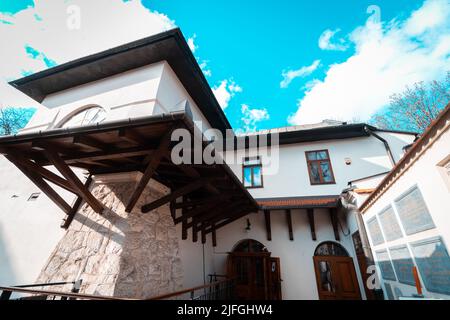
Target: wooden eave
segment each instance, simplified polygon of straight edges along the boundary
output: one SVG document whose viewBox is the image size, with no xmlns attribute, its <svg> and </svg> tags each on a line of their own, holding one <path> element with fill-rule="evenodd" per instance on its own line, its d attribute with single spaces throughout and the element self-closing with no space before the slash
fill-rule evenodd
<svg viewBox="0 0 450 320">
<path fill-rule="evenodd" d="M 192 227 L 194 232 L 202 232 L 202 240 L 208 232 L 212 232 L 244 215 L 258 210 L 258 205 L 231 170 L 226 164 L 217 164 L 209 165 L 204 163 L 177 165 L 173 164 L 170 158 L 171 149 L 177 142 L 170 141 L 170 133 L 177 128 L 184 128 L 190 131 L 192 137 L 197 136 L 203 137 L 204 148 L 208 143 L 201 133 L 199 133 L 192 120 L 184 111 L 175 113 L 122 121 L 112 122 L 68 129 L 57 129 L 0 138 L 0 152 L 26 175 L 67 214 L 69 221 L 76 210 L 65 202 L 51 186 L 50 182 L 78 195 L 77 206 L 84 199 L 95 211 L 101 214 L 103 206 L 90 192 L 88 186 L 81 182 L 73 172 L 71 168 L 81 168 L 91 175 L 139 171 L 143 174 L 126 206 L 129 213 L 134 208 L 142 192 L 150 179 L 154 179 L 170 188 L 172 192 L 167 196 L 141 207 L 142 214 L 151 214 L 151 210 L 166 204 L 170 204 L 173 218 L 176 223 L 182 222 L 185 229 Z M 48 171 L 47 166 L 55 166 L 59 174 Z"/>
</svg>

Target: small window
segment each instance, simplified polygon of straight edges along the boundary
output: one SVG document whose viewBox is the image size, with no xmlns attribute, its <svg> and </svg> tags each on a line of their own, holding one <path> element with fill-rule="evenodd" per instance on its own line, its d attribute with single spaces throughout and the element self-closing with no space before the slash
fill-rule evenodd
<svg viewBox="0 0 450 320">
<path fill-rule="evenodd" d="M 326 150 L 320 150 L 318 151 L 312 151 L 306 152 L 306 156 L 309 175 L 311 184 L 315 185 L 320 184 L 334 184 L 335 182 L 334 176 L 328 151 Z"/>
<path fill-rule="evenodd" d="M 254 157 L 252 158 L 245 158 L 243 165 L 243 183 L 246 188 L 262 188 L 263 186 L 262 168 L 261 157 Z"/>
<path fill-rule="evenodd" d="M 88 107 L 75 114 L 66 121 L 60 126 L 61 128 L 76 127 L 89 125 L 103 122 L 106 118 L 106 110 L 99 106 L 94 105 L 89 107 Z"/>
<path fill-rule="evenodd" d="M 39 198 L 40 193 L 39 192 L 37 193 L 32 193 L 28 199 L 28 201 L 33 201 L 37 200 L 38 196 Z"/>
</svg>

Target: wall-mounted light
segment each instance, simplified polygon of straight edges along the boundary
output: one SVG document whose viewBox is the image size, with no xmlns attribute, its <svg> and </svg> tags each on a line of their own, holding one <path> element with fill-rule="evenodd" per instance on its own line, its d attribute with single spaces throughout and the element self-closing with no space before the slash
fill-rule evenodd
<svg viewBox="0 0 450 320">
<path fill-rule="evenodd" d="M 347 165 L 351 165 L 352 161 L 351 158 L 346 158 L 344 159 L 345 161 L 346 166 Z"/>
<path fill-rule="evenodd" d="M 251 224 L 249 219 L 247 219 L 247 225 L 245 229 L 245 231 L 249 232 L 251 229 Z"/>
</svg>

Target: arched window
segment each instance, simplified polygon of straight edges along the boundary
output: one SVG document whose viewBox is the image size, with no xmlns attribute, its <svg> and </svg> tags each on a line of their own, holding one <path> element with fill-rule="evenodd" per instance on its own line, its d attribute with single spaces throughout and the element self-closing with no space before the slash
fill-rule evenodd
<svg viewBox="0 0 450 320">
<path fill-rule="evenodd" d="M 255 240 L 250 239 L 246 239 L 241 241 L 234 247 L 233 252 L 238 253 L 253 253 L 268 252 L 267 248 L 261 243 Z"/>
<path fill-rule="evenodd" d="M 328 241 L 330 242 L 323 242 L 316 248 L 314 256 L 341 256 L 348 257 L 349 255 L 345 248 L 340 245 L 340 244 L 334 242 Z"/>
<path fill-rule="evenodd" d="M 93 105 L 87 107 L 76 113 L 70 117 L 59 126 L 62 128 L 83 126 L 91 124 L 99 123 L 105 120 L 106 116 L 106 112 L 105 109 L 97 105 Z"/>
</svg>

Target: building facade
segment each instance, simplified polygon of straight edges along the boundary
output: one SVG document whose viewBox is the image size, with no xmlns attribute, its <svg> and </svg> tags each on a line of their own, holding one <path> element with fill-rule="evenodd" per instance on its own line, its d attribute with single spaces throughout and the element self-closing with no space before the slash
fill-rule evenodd
<svg viewBox="0 0 450 320">
<path fill-rule="evenodd" d="M 180 127 L 207 140 L 213 138 L 215 128 L 226 137 L 226 130 L 231 128 L 179 30 L 174 30 L 44 71 L 11 84 L 43 105 L 18 136 L 0 138 L 1 164 L 0 198 L 0 284 L 7 285 L 47 282 L 83 280 L 82 293 L 100 295 L 145 298 L 203 284 L 226 275 L 236 279 L 239 298 L 281 299 L 373 299 L 375 294 L 367 287 L 369 250 L 363 224 L 356 206 L 347 201 L 349 182 L 357 182 L 360 194 L 369 194 L 361 181 L 379 179 L 402 161 L 404 147 L 414 142 L 416 135 L 405 132 L 383 131 L 368 125 L 325 121 L 320 124 L 277 129 L 232 138 L 237 144 L 231 149 L 217 151 L 218 158 L 224 158 L 226 163 L 215 164 L 203 163 L 174 164 L 170 156 L 175 147 L 167 140 L 167 134 Z M 249 141 L 275 140 L 279 141 L 270 148 L 252 145 Z"/>
</svg>

